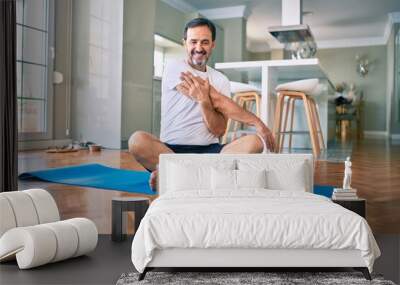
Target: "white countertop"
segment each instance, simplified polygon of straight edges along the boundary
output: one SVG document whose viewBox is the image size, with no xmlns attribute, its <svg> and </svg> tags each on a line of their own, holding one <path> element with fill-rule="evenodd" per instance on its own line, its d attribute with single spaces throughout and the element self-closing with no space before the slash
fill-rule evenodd
<svg viewBox="0 0 400 285">
<path fill-rule="evenodd" d="M 333 85 L 330 81 L 326 73 L 323 69 L 318 58 L 310 58 L 312 59 L 284 60 L 276 60 L 254 61 L 231 62 L 219 63 L 215 63 L 215 68 L 221 70 L 233 70 L 247 73 L 250 81 L 261 81 L 262 68 L 267 68 L 274 72 L 279 81 L 285 81 L 298 80 L 310 78 L 315 78 L 326 79 L 333 88 Z"/>
<path fill-rule="evenodd" d="M 230 62 L 220 63 L 216 63 L 214 68 L 221 69 L 237 68 L 242 69 L 249 69 L 257 67 L 268 66 L 289 66 L 312 65 L 318 65 L 319 63 L 319 59 L 317 58 L 312 58 L 308 59 L 299 59 L 293 60 L 289 59 L 283 60 L 275 60 L 253 61 Z"/>
</svg>

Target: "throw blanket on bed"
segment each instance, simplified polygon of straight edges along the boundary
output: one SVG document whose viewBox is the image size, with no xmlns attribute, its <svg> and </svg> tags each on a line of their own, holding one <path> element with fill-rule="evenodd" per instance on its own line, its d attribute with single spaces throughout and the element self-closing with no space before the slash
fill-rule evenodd
<svg viewBox="0 0 400 285">
<path fill-rule="evenodd" d="M 141 223 L 132 243 L 132 261 L 137 270 L 141 273 L 151 260 L 155 249 L 172 248 L 237 248 L 310 249 L 359 249 L 367 266 L 371 272 L 374 261 L 380 254 L 379 248 L 365 219 L 321 196 L 309 193 L 296 191 L 277 191 L 261 189 L 251 189 L 238 191 L 214 193 L 207 193 L 195 191 L 186 191 L 166 193 L 154 201 Z"/>
</svg>

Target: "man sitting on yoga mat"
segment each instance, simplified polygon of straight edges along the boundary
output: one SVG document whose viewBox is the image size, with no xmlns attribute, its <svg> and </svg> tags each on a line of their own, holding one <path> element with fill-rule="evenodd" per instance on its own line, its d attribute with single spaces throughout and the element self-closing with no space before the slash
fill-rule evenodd
<svg viewBox="0 0 400 285">
<path fill-rule="evenodd" d="M 196 18 L 187 23 L 184 30 L 183 42 L 188 57 L 184 60 L 170 62 L 165 68 L 162 83 L 161 110 L 161 129 L 160 140 L 151 134 L 141 131 L 134 132 L 129 140 L 129 151 L 139 163 L 152 172 L 150 182 L 151 188 L 155 187 L 157 174 L 156 170 L 160 153 L 261 153 L 266 148 L 274 150 L 274 139 L 270 130 L 258 117 L 242 108 L 230 99 L 230 83 L 226 76 L 206 65 L 215 46 L 216 33 L 214 24 L 206 18 Z M 255 126 L 257 134 L 244 136 L 226 145 L 219 144 L 219 137 L 225 133 L 228 118 Z"/>
</svg>

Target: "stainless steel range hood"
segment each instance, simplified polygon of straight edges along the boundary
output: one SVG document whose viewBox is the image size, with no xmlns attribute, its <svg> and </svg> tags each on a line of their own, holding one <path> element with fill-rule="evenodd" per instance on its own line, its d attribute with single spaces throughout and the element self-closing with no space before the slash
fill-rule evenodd
<svg viewBox="0 0 400 285">
<path fill-rule="evenodd" d="M 302 23 L 302 0 L 282 0 L 282 19 L 281 17 L 282 26 L 277 26 L 269 27 L 267 31 L 281 43 L 284 44 L 284 58 L 289 58 L 296 59 L 313 57 L 316 52 L 316 44 L 312 33 L 308 25 Z"/>
<path fill-rule="evenodd" d="M 285 43 L 302 42 L 313 42 L 314 38 L 308 25 L 304 24 L 303 24 L 298 25 L 278 26 L 269 27 L 268 29 L 269 33 L 273 35 L 279 42 L 285 44 Z"/>
</svg>

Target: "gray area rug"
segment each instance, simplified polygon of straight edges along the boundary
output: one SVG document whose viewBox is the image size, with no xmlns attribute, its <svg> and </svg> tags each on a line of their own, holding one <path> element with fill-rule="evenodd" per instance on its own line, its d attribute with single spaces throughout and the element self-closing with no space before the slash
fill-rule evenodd
<svg viewBox="0 0 400 285">
<path fill-rule="evenodd" d="M 349 284 L 363 284 L 396 285 L 392 281 L 385 280 L 380 276 L 373 275 L 373 281 L 366 280 L 360 272 L 320 272 L 316 273 L 310 272 L 224 272 L 148 272 L 144 280 L 138 281 L 139 273 L 132 273 L 122 274 L 116 284 L 119 285 L 128 285 L 139 284 L 137 285 L 154 284 L 160 285 L 167 284 L 175 285 L 194 284 L 232 285 L 261 284 L 282 284 L 286 285 L 309 284 L 345 285 Z"/>
</svg>

